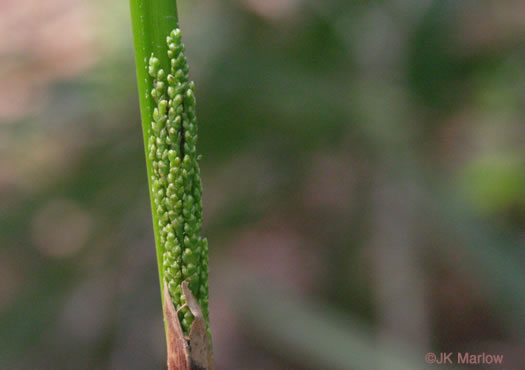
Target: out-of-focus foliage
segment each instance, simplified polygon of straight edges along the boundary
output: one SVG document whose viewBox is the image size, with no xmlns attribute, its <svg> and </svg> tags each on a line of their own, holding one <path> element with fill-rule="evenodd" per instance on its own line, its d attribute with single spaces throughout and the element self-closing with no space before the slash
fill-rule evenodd
<svg viewBox="0 0 525 370">
<path fill-rule="evenodd" d="M 196 82 L 204 196 L 204 231 L 210 241 L 210 314 L 217 368 L 301 368 L 310 366 L 374 368 L 378 357 L 394 365 L 423 368 L 427 351 L 504 353 L 506 368 L 518 368 L 523 359 L 525 287 L 523 260 L 525 209 L 525 158 L 522 140 L 525 134 L 525 7 L 517 0 L 336 1 L 292 0 L 178 1 L 191 75 Z M 42 1 L 4 1 L 0 19 L 0 369 L 81 368 L 161 368 L 164 363 L 164 339 L 144 159 L 127 2 L 49 0 Z"/>
</svg>

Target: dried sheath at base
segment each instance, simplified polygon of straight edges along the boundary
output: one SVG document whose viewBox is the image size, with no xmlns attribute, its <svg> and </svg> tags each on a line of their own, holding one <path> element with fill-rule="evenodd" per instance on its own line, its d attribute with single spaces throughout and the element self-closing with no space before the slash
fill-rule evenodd
<svg viewBox="0 0 525 370">
<path fill-rule="evenodd" d="M 168 348 L 168 358 L 167 362 L 168 366 L 168 370 L 193 370 L 198 369 L 213 370 L 213 358 L 210 338 L 202 311 L 198 303 L 188 287 L 187 283 L 184 281 L 181 286 L 187 305 L 194 317 L 188 339 L 184 335 L 176 312 L 171 300 L 165 300 L 164 307 L 164 314 L 166 321 Z M 164 281 L 164 292 L 165 296 L 169 296 L 168 285 Z"/>
</svg>

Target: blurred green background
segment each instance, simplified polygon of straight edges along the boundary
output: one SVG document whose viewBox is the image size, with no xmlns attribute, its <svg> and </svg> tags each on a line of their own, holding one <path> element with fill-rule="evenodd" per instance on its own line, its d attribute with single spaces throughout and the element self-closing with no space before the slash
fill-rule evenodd
<svg viewBox="0 0 525 370">
<path fill-rule="evenodd" d="M 525 362 L 525 254 L 525 5 L 520 0 L 369 0 L 179 0 L 179 17 L 197 95 L 204 194 L 204 232 L 210 242 L 210 311 L 217 369 L 261 368 L 423 369 L 425 352 L 504 353 L 504 369 L 519 369 Z M 128 3 L 97 0 L 1 1 L 0 10 L 0 369 L 161 369 L 165 362 L 165 345 L 135 76 Z"/>
</svg>

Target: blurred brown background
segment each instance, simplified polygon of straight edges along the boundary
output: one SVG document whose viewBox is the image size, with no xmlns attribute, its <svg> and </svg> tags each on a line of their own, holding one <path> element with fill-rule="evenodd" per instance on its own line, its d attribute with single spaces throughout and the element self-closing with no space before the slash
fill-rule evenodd
<svg viewBox="0 0 525 370">
<path fill-rule="evenodd" d="M 525 2 L 517 0 L 373 0 L 347 1 L 325 0 L 179 0 L 179 15 L 192 77 L 196 81 L 204 195 L 205 233 L 210 243 L 210 311 L 217 369 L 261 368 L 423 369 L 425 352 L 504 353 L 504 369 L 522 369 L 525 332 L 524 226 L 525 218 Z M 152 231 L 127 1 L 34 0 L 0 1 L 0 369 L 163 369 L 165 352 L 158 279 Z"/>
</svg>

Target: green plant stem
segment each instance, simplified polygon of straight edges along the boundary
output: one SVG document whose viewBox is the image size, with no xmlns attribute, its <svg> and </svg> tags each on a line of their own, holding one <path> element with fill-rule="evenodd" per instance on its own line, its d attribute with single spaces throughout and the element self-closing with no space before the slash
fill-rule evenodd
<svg viewBox="0 0 525 370">
<path fill-rule="evenodd" d="M 208 241 L 201 236 L 202 224 L 202 188 L 198 162 L 196 105 L 193 82 L 189 80 L 189 70 L 185 56 L 181 32 L 178 26 L 175 0 L 130 0 L 135 49 L 137 76 L 154 232 L 158 263 L 165 331 L 167 341 L 169 369 L 213 368 L 213 359 L 209 329 L 208 310 Z"/>
<path fill-rule="evenodd" d="M 161 68 L 168 71 L 170 66 L 167 51 L 166 37 L 173 29 L 177 28 L 178 20 L 176 0 L 130 0 L 131 17 L 134 42 L 138 89 L 142 123 L 150 195 L 154 232 L 161 290 L 162 301 L 164 305 L 162 259 L 164 249 L 160 241 L 160 235 L 158 227 L 158 220 L 153 202 L 152 181 L 153 170 L 151 161 L 147 159 L 147 144 L 152 132 L 151 125 L 153 113 L 156 104 L 150 92 L 154 82 L 148 72 L 148 61 L 153 52 L 160 61 Z"/>
</svg>

